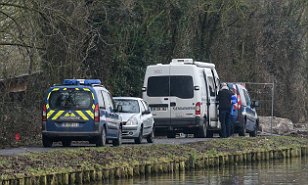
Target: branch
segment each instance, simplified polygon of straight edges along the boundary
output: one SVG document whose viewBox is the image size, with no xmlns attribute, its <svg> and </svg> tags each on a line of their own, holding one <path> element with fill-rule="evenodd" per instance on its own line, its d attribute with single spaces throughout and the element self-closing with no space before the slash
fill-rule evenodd
<svg viewBox="0 0 308 185">
<path fill-rule="evenodd" d="M 16 4 L 6 3 L 0 3 L 0 6 L 11 6 L 12 7 L 24 9 L 34 11 L 40 13 L 42 13 L 40 11 L 35 9 L 20 5 Z"/>
<path fill-rule="evenodd" d="M 7 46 L 15 46 L 19 47 L 32 48 L 40 50 L 45 50 L 45 48 L 37 47 L 24 44 L 18 43 L 12 43 L 4 42 L 0 42 L 0 45 Z"/>
</svg>

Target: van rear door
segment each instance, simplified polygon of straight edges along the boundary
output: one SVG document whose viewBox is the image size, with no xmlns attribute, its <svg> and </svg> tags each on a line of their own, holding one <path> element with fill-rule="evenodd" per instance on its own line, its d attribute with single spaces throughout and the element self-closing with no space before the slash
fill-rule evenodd
<svg viewBox="0 0 308 185">
<path fill-rule="evenodd" d="M 194 99 L 194 79 L 195 73 L 194 66 L 183 66 L 171 65 L 170 68 L 170 110 L 171 126 L 175 124 L 178 125 L 190 123 L 192 118 L 195 118 L 195 107 L 197 102 Z"/>
<path fill-rule="evenodd" d="M 147 69 L 146 77 L 147 76 L 148 78 L 146 83 L 145 81 L 145 85 L 147 88 L 143 95 L 144 100 L 148 103 L 151 109 L 153 116 L 155 119 L 155 125 L 158 126 L 166 126 L 170 125 L 170 102 L 169 93 L 170 95 L 169 83 L 170 79 L 169 74 L 170 67 L 162 65 L 158 67 L 156 66 Z"/>
<path fill-rule="evenodd" d="M 55 88 L 48 94 L 46 108 L 47 106 L 47 123 L 46 127 L 48 131 L 73 131 L 77 132 L 88 131 L 93 131 L 94 127 L 94 112 L 95 102 L 93 93 L 87 88 Z"/>
</svg>

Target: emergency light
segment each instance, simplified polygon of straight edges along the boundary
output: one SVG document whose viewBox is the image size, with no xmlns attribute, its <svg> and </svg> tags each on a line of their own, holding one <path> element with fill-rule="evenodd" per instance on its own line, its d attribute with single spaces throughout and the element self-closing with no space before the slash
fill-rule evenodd
<svg viewBox="0 0 308 185">
<path fill-rule="evenodd" d="M 75 79 L 64 79 L 63 81 L 63 85 L 80 85 L 80 82 Z"/>
<path fill-rule="evenodd" d="M 101 80 L 97 79 L 64 79 L 63 81 L 63 85 L 91 85 L 96 84 L 100 85 L 101 84 Z"/>
</svg>

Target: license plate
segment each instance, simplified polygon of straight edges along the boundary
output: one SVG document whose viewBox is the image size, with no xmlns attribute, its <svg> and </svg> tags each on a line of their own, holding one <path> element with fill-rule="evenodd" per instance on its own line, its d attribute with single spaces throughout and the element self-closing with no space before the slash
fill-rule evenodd
<svg viewBox="0 0 308 185">
<path fill-rule="evenodd" d="M 79 123 L 62 123 L 62 127 L 70 128 L 79 127 Z"/>
<path fill-rule="evenodd" d="M 151 107 L 151 110 L 154 111 L 167 111 L 167 107 Z"/>
</svg>

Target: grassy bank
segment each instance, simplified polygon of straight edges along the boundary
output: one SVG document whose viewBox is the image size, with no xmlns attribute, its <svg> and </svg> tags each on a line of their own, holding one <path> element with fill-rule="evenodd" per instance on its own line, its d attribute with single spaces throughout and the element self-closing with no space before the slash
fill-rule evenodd
<svg viewBox="0 0 308 185">
<path fill-rule="evenodd" d="M 288 136 L 273 136 L 271 137 L 243 138 L 239 137 L 222 139 L 214 139 L 209 142 L 201 142 L 179 145 L 141 145 L 113 147 L 102 147 L 98 148 L 94 147 L 63 149 L 56 149 L 49 152 L 33 153 L 15 156 L 0 156 L 0 169 L 1 175 L 0 182 L 5 179 L 16 179 L 4 183 L 30 184 L 66 184 L 99 181 L 110 178 L 119 178 L 135 176 L 147 174 L 171 172 L 193 168 L 199 168 L 244 162 L 248 162 L 260 160 L 267 160 L 277 158 L 285 158 L 294 157 L 307 154 L 308 139 Z"/>
</svg>

